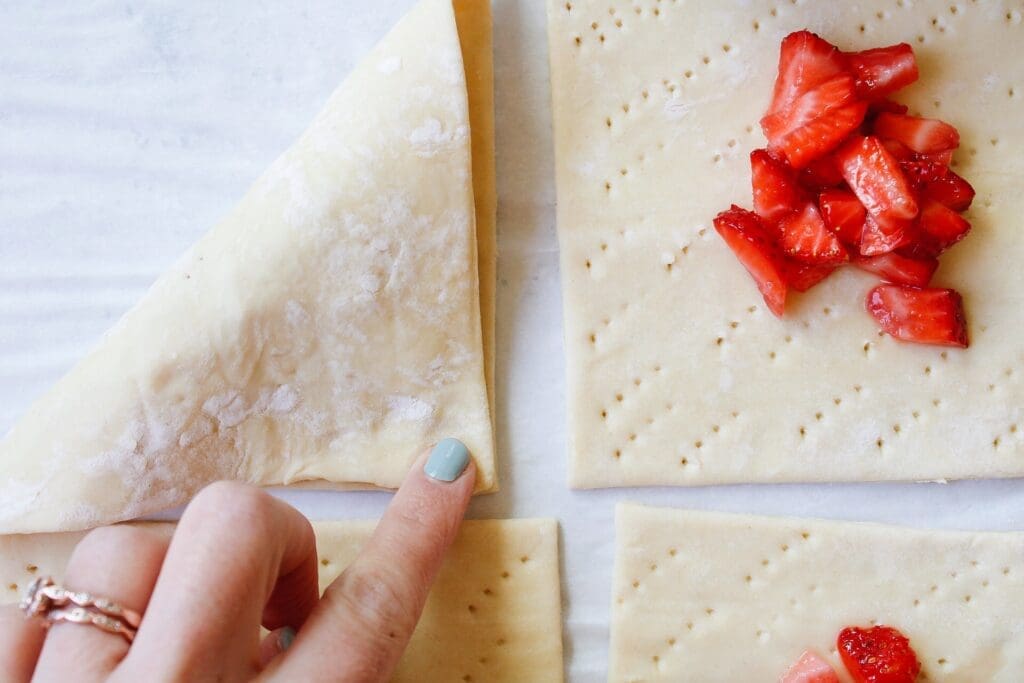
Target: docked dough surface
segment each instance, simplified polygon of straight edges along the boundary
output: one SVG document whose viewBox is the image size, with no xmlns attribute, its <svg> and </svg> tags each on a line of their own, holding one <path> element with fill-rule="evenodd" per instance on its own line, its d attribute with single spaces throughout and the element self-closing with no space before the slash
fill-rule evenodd
<svg viewBox="0 0 1024 683">
<path fill-rule="evenodd" d="M 549 24 L 558 189 L 558 218 L 567 341 L 571 484 L 578 487 L 735 482 L 893 480 L 1018 476 L 1024 473 L 1024 343 L 1016 332 L 1024 323 L 1018 292 L 1024 287 L 1022 224 L 1024 165 L 1024 62 L 1013 56 L 1024 43 L 1020 6 L 1010 3 L 888 2 L 717 2 L 713 0 L 603 4 L 549 0 Z M 757 123 L 770 98 L 782 36 L 805 27 L 848 51 L 908 41 L 917 53 L 922 78 L 896 97 L 920 114 L 950 121 L 963 135 L 954 166 L 979 192 L 967 216 L 974 231 L 945 257 L 934 286 L 953 287 L 965 294 L 972 344 L 964 351 L 906 345 L 880 334 L 862 303 L 875 278 L 846 268 L 806 295 L 794 297 L 782 321 L 767 311 L 752 281 L 710 225 L 714 214 L 733 203 L 750 204 L 749 151 L 765 144 Z"/>
<path fill-rule="evenodd" d="M 616 516 L 616 564 L 613 590 L 610 682 L 699 680 L 703 683 L 775 680 L 808 648 L 842 668 L 834 651 L 836 636 L 843 627 L 883 624 L 897 628 L 909 638 L 929 681 L 1010 683 L 1019 679 L 1024 662 L 1024 534 L 929 531 L 878 525 L 707 513 L 620 504 Z"/>
<path fill-rule="evenodd" d="M 484 207 L 485 252 L 478 255 L 472 164 L 493 164 L 489 143 L 472 153 L 467 79 L 451 0 L 422 0 L 352 72 L 300 140 L 277 160 L 228 216 L 174 265 L 83 361 L 36 403 L 0 445 L 0 532 L 70 531 L 134 517 L 185 502 L 207 482 L 228 477 L 268 486 L 312 481 L 396 488 L 419 450 L 446 436 L 459 436 L 476 458 L 480 491 L 496 487 L 482 335 L 478 257 L 493 258 L 493 202 Z M 489 59 L 471 55 L 474 87 L 490 89 Z M 460 15 L 471 20 L 474 2 L 460 2 Z M 489 49 L 489 36 L 472 42 L 474 50 Z M 475 98 L 490 106 L 489 93 Z"/>
<path fill-rule="evenodd" d="M 553 520 L 484 520 L 465 521 L 434 585 L 419 625 L 394 677 L 395 682 L 473 681 L 559 683 L 563 678 L 557 526 Z M 71 552 L 83 532 L 0 537 L 0 604 L 15 602 L 32 578 L 50 574 L 59 580 Z M 322 591 L 346 568 L 369 538 L 375 523 L 358 521 L 313 522 L 320 559 L 320 585 Z M 171 523 L 154 525 L 172 531 Z"/>
</svg>

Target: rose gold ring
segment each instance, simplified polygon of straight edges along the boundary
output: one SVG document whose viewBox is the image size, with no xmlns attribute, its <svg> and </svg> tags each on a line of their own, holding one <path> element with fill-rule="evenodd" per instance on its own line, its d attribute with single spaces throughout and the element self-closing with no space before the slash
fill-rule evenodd
<svg viewBox="0 0 1024 683">
<path fill-rule="evenodd" d="M 133 640 L 141 620 L 140 614 L 108 599 L 85 592 L 70 591 L 56 584 L 50 576 L 36 578 L 29 586 L 19 606 L 27 617 L 42 617 L 46 626 L 62 621 L 96 626 L 105 631 L 123 636 L 130 644 Z"/>
</svg>

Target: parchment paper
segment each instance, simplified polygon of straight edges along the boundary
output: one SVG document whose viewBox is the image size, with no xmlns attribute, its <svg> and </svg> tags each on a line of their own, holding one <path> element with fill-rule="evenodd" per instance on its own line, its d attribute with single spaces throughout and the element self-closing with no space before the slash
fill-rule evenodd
<svg viewBox="0 0 1024 683">
<path fill-rule="evenodd" d="M 226 2 L 57 0 L 44 3 L 0 2 L 0 432 L 6 431 L 31 401 L 62 375 L 141 294 L 163 269 L 232 206 L 256 176 L 300 133 L 350 68 L 401 15 L 413 0 L 319 0 L 301 3 L 240 0 Z M 567 669 L 569 681 L 605 681 L 613 542 L 613 506 L 621 500 L 706 509 L 894 522 L 926 527 L 1024 530 L 1024 486 L 1016 481 L 905 485 L 763 486 L 570 492 L 565 485 L 564 377 L 544 3 L 540 0 L 495 0 L 497 136 L 499 191 L 498 409 L 500 493 L 475 499 L 471 517 L 553 516 L 561 520 Z M 280 494 L 314 518 L 378 517 L 389 494 L 302 492 Z"/>
</svg>

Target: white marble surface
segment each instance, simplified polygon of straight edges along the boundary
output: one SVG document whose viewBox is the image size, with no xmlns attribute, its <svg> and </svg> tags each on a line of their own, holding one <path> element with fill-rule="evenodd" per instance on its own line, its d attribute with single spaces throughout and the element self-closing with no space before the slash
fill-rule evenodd
<svg viewBox="0 0 1024 683">
<path fill-rule="evenodd" d="M 413 0 L 315 0 L 299 3 L 263 0 L 161 2 L 157 0 L 0 1 L 0 434 L 136 300 L 162 269 L 221 216 L 274 157 L 303 129 L 336 85 Z M 570 491 L 565 486 L 564 378 L 544 9 L 542 0 L 495 0 L 499 199 L 498 416 L 502 492 L 474 500 L 470 513 L 474 517 L 549 516 L 561 520 L 566 666 L 570 682 L 605 680 L 615 501 L 625 500 L 708 509 L 885 521 L 948 528 L 1024 529 L 1024 487 L 1018 482 L 967 482 L 945 485 L 734 486 L 697 489 Z M 289 492 L 284 495 L 313 517 L 374 517 L 385 507 L 388 494 Z"/>
</svg>

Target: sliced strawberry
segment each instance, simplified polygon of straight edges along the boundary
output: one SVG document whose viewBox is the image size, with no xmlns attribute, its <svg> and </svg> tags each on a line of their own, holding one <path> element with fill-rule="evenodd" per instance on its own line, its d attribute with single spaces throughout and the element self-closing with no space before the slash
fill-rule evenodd
<svg viewBox="0 0 1024 683">
<path fill-rule="evenodd" d="M 959 146 L 959 134 L 956 128 L 940 120 L 917 117 L 892 113 L 880 113 L 876 119 L 874 125 L 874 134 L 881 138 L 898 141 L 916 153 L 929 154 L 954 150 Z"/>
<path fill-rule="evenodd" d="M 868 117 L 873 120 L 878 115 L 882 113 L 907 114 L 909 110 L 909 106 L 887 99 L 881 99 L 879 100 L 874 100 L 869 104 Z"/>
<path fill-rule="evenodd" d="M 964 238 L 970 230 L 971 224 L 957 212 L 934 200 L 925 199 L 916 226 L 915 243 L 921 248 L 921 252 L 933 256 L 937 256 Z"/>
<path fill-rule="evenodd" d="M 877 137 L 855 137 L 841 147 L 837 154 L 846 181 L 868 211 L 878 220 L 909 220 L 914 218 L 918 211 L 917 202 L 896 158 L 886 149 Z"/>
<path fill-rule="evenodd" d="M 755 212 L 767 221 L 776 221 L 801 207 L 803 201 L 801 189 L 792 170 L 783 162 L 773 157 L 765 149 L 756 149 L 750 155 L 752 174 L 753 199 Z"/>
<path fill-rule="evenodd" d="M 779 679 L 779 683 L 839 683 L 840 679 L 833 668 L 823 659 L 811 651 L 805 651 L 801 656 Z"/>
<path fill-rule="evenodd" d="M 806 166 L 800 173 L 800 182 L 807 188 L 815 192 L 820 191 L 825 188 L 840 186 L 844 181 L 841 170 L 834 155 L 829 154 L 813 161 Z"/>
<path fill-rule="evenodd" d="M 815 160 L 829 153 L 845 140 L 860 124 L 866 110 L 866 103 L 854 102 L 845 106 L 830 110 L 818 118 L 802 126 L 795 128 L 785 135 L 770 142 L 770 147 L 782 153 L 794 169 L 802 169 Z"/>
<path fill-rule="evenodd" d="M 866 216 L 866 211 L 856 196 L 847 190 L 839 189 L 826 189 L 819 195 L 819 207 L 823 218 L 827 227 L 837 234 L 841 241 L 849 245 L 859 246 L 861 239 Z"/>
<path fill-rule="evenodd" d="M 879 276 L 885 281 L 890 283 L 920 287 L 925 287 L 930 281 L 939 264 L 937 259 L 933 258 L 916 259 L 895 252 L 873 257 L 866 257 L 855 255 L 851 257 L 851 263 L 856 267 Z"/>
<path fill-rule="evenodd" d="M 943 178 L 929 183 L 923 188 L 923 194 L 927 197 L 943 204 L 954 211 L 966 211 L 970 206 L 975 195 L 973 187 L 964 179 L 951 170 Z"/>
<path fill-rule="evenodd" d="M 807 31 L 799 31 L 790 34 L 782 41 L 778 71 L 771 103 L 766 113 L 773 113 L 786 107 L 799 96 L 845 70 L 846 64 L 842 53 L 834 46 L 818 36 Z"/>
<path fill-rule="evenodd" d="M 908 44 L 902 43 L 897 45 L 844 54 L 849 67 L 855 75 L 857 90 L 860 97 L 867 99 L 881 99 L 917 80 L 919 74 L 912 47 Z"/>
<path fill-rule="evenodd" d="M 832 109 L 839 108 L 854 100 L 855 92 L 852 77 L 847 74 L 840 74 L 801 94 L 784 107 L 764 116 L 760 121 L 764 134 L 770 143 L 782 139 L 786 135 L 807 125 Z"/>
<path fill-rule="evenodd" d="M 909 161 L 915 158 L 914 152 L 900 142 L 890 139 L 882 139 L 881 141 L 883 146 L 899 161 Z"/>
<path fill-rule="evenodd" d="M 807 202 L 802 209 L 783 218 L 779 224 L 780 236 L 777 244 L 787 255 L 800 262 L 821 265 L 834 265 L 844 262 L 848 259 L 848 254 L 835 233 L 828 229 L 817 207 L 814 202 Z"/>
<path fill-rule="evenodd" d="M 817 285 L 836 270 L 838 266 L 809 264 L 787 259 L 782 263 L 781 267 L 784 278 L 789 286 L 796 291 L 805 292 Z"/>
<path fill-rule="evenodd" d="M 860 253 L 865 256 L 875 256 L 888 253 L 908 244 L 911 238 L 912 222 L 900 219 L 876 217 L 867 212 L 860 242 Z"/>
<path fill-rule="evenodd" d="M 900 167 L 908 181 L 913 187 L 919 189 L 928 183 L 943 179 L 948 171 L 948 167 L 944 164 L 924 159 L 915 158 L 910 160 L 900 161 Z"/>
<path fill-rule="evenodd" d="M 838 636 L 837 643 L 840 657 L 855 683 L 914 683 L 921 667 L 908 639 L 897 630 L 887 626 L 874 626 L 870 628 L 849 627 L 842 630 Z"/>
<path fill-rule="evenodd" d="M 760 122 L 770 149 L 784 156 L 793 168 L 802 168 L 815 159 L 830 151 L 863 120 L 862 105 L 854 102 L 855 92 L 852 78 L 847 74 L 840 74 L 800 95 L 785 107 L 763 117 Z"/>
<path fill-rule="evenodd" d="M 780 258 L 774 248 L 764 239 L 765 227 L 757 214 L 733 205 L 730 210 L 720 213 L 714 220 L 714 227 L 753 278 L 769 309 L 778 317 L 783 317 L 787 287 L 779 265 Z"/>
<path fill-rule="evenodd" d="M 909 110 L 908 106 L 886 99 L 869 101 L 868 109 L 860 131 L 861 135 L 869 135 L 873 134 L 875 121 L 879 115 L 883 113 L 906 114 Z"/>
<path fill-rule="evenodd" d="M 953 155 L 953 150 L 947 150 L 947 151 L 931 153 L 919 153 L 914 155 L 914 158 L 919 161 L 934 163 L 948 167 L 951 164 Z"/>
<path fill-rule="evenodd" d="M 866 301 L 866 307 L 884 332 L 900 340 L 920 343 L 964 347 L 968 346 L 967 326 L 961 295 L 952 289 L 923 289 L 892 284 L 884 284 L 876 287 L 869 292 Z M 865 662 L 857 656 L 852 661 L 847 659 L 847 652 L 841 633 L 839 643 L 844 662 L 857 680 L 891 680 L 887 679 L 858 679 L 853 664 Z M 851 656 L 861 652 L 854 638 Z"/>
</svg>

